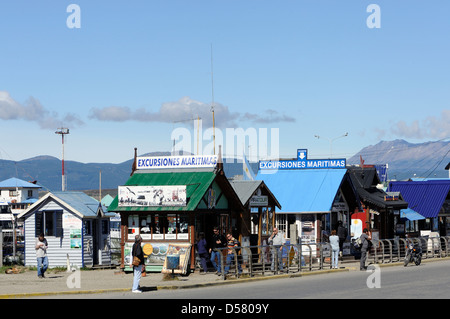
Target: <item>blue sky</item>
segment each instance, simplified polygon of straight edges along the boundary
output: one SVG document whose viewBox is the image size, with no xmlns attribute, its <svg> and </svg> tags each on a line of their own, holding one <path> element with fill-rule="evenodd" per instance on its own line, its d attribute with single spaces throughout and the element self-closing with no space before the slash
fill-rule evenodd
<svg viewBox="0 0 450 319">
<path fill-rule="evenodd" d="M 61 138 L 54 133 L 61 126 L 71 129 L 65 145 L 65 160 L 118 163 L 132 158 L 135 146 L 140 153 L 172 150 L 171 132 L 178 127 L 194 128 L 187 122 L 173 122 L 201 116 L 204 130 L 211 124 L 211 44 L 213 51 L 215 117 L 217 129 L 234 128 L 278 128 L 280 141 L 279 154 L 295 158 L 297 148 L 307 148 L 309 158 L 329 157 L 330 140 L 349 132 L 348 136 L 334 140 L 332 147 L 333 157 L 350 157 L 364 147 L 383 140 L 404 139 L 413 143 L 450 138 L 450 18 L 450 3 L 446 0 L 423 1 L 303 0 L 288 1 L 234 0 L 88 1 L 2 0 L 0 4 L 0 126 L 2 134 L 0 158 L 16 161 L 40 155 L 50 155 L 61 158 Z M 372 2 L 381 8 L 381 28 L 369 28 L 365 22 L 371 13 L 365 10 Z M 66 8 L 73 3 L 80 7 L 81 28 L 68 28 L 66 21 L 71 14 Z"/>
</svg>

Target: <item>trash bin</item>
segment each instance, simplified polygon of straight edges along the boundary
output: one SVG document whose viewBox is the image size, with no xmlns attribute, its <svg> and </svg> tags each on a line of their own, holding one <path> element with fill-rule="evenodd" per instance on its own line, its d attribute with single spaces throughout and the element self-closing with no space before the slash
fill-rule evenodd
<svg viewBox="0 0 450 319">
<path fill-rule="evenodd" d="M 179 267 L 179 263 L 180 257 L 179 255 L 168 255 L 166 256 L 167 260 L 167 269 L 172 269 L 172 278 L 174 278 L 174 270 L 178 268 Z"/>
<path fill-rule="evenodd" d="M 167 269 L 171 269 L 173 270 L 178 268 L 179 264 L 179 259 L 180 259 L 179 255 L 167 255 Z"/>
</svg>

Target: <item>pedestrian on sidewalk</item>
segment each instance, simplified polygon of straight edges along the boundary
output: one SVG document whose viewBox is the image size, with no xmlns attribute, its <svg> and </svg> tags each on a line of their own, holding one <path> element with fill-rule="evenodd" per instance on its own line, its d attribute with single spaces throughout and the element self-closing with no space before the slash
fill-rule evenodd
<svg viewBox="0 0 450 319">
<path fill-rule="evenodd" d="M 208 269 L 207 266 L 207 259 L 209 256 L 207 248 L 207 243 L 205 238 L 205 234 L 202 232 L 200 232 L 199 235 L 199 240 L 197 244 L 197 250 L 200 258 L 201 264 L 203 271 L 201 274 L 206 274 Z"/>
<path fill-rule="evenodd" d="M 332 230 L 331 235 L 329 238 L 330 243 L 332 252 L 332 260 L 331 258 L 332 264 L 332 269 L 338 269 L 338 260 L 339 256 L 340 248 L 339 244 L 340 240 L 339 236 L 336 235 L 336 230 Z"/>
<path fill-rule="evenodd" d="M 135 243 L 133 244 L 132 251 L 132 261 L 133 261 L 135 257 L 139 258 L 139 263 L 140 264 L 136 265 L 133 264 L 133 281 L 132 292 L 135 293 L 142 293 L 142 292 L 139 288 L 140 278 L 141 280 L 144 263 L 144 254 L 141 245 L 142 241 L 142 237 L 140 235 L 136 235 L 135 238 Z"/>
<path fill-rule="evenodd" d="M 365 271 L 367 269 L 366 265 L 367 253 L 370 247 L 370 242 L 368 241 L 372 239 L 371 234 L 366 227 L 365 229 L 364 227 L 363 233 L 360 237 L 361 241 L 361 250 L 360 269 L 361 271 Z"/>
<path fill-rule="evenodd" d="M 283 268 L 283 264 L 282 255 L 283 245 L 284 245 L 286 241 L 283 235 L 284 234 L 280 234 L 277 227 L 273 227 L 273 232 L 271 235 L 268 240 L 269 245 L 274 246 L 273 248 L 272 246 L 272 255 L 271 270 L 275 272 L 275 263 L 276 255 L 278 258 L 278 270 L 282 270 Z"/>
<path fill-rule="evenodd" d="M 37 261 L 37 269 L 38 277 L 41 278 L 45 278 L 45 273 L 48 268 L 49 263 L 48 262 L 48 258 L 47 254 L 48 244 L 47 240 L 45 238 L 43 233 L 42 232 L 36 240 L 36 244 L 35 246 Z"/>
<path fill-rule="evenodd" d="M 217 251 L 213 250 L 217 248 L 217 249 L 224 248 L 226 245 L 226 240 L 224 236 L 220 234 L 219 229 L 218 227 L 214 227 L 212 232 L 214 232 L 209 250 L 209 252 L 211 255 L 211 259 L 210 259 L 213 266 L 216 270 L 217 274 L 221 275 L 221 257 L 222 251 Z M 217 259 L 217 264 L 216 261 L 216 257 Z"/>
<path fill-rule="evenodd" d="M 242 269 L 240 264 L 238 260 L 238 248 L 240 248 L 240 244 L 239 241 L 232 236 L 231 232 L 228 232 L 226 236 L 227 240 L 227 245 L 228 249 L 227 252 L 226 265 L 224 269 L 224 275 L 227 275 L 230 269 L 232 263 L 234 260 L 237 264 L 238 268 L 238 273 L 240 274 L 242 273 Z"/>
</svg>

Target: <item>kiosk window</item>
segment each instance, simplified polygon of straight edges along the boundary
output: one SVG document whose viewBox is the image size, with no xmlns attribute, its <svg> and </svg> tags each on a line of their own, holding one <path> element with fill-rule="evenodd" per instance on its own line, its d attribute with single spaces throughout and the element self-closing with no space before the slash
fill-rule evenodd
<svg viewBox="0 0 450 319">
<path fill-rule="evenodd" d="M 62 222 L 62 211 L 43 211 L 35 213 L 35 232 L 36 238 L 40 233 L 44 233 L 45 236 L 51 236 L 62 237 L 63 233 Z"/>
</svg>

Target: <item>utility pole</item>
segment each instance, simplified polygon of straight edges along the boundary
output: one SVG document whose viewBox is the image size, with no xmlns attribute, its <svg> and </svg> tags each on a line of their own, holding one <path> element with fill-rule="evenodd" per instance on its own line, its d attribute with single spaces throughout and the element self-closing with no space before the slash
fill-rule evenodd
<svg viewBox="0 0 450 319">
<path fill-rule="evenodd" d="M 213 71 L 213 47 L 211 42 L 211 83 L 212 99 L 212 103 L 211 108 L 213 124 L 213 140 L 214 144 L 213 155 L 215 155 L 215 118 L 214 114 L 215 110 L 214 97 L 214 90 Z"/>
<path fill-rule="evenodd" d="M 68 128 L 64 128 L 60 127 L 62 128 L 58 128 L 55 134 L 60 134 L 62 138 L 62 191 L 65 191 L 66 189 L 65 171 L 64 166 L 64 135 L 69 134 L 69 130 Z"/>
</svg>

